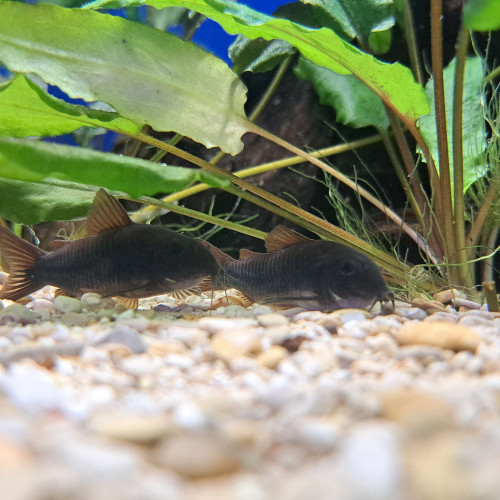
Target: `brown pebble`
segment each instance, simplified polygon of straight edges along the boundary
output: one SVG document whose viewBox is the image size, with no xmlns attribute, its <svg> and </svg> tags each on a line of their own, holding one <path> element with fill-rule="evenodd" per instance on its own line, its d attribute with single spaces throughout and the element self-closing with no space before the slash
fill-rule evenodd
<svg viewBox="0 0 500 500">
<path fill-rule="evenodd" d="M 410 389 L 408 390 L 397 390 L 381 394 L 381 404 L 382 414 L 388 419 L 396 422 L 402 425 L 406 432 L 410 434 L 414 437 L 428 435 L 437 431 L 448 428 L 454 424 L 454 420 L 452 408 L 441 399 L 432 395 Z"/>
<path fill-rule="evenodd" d="M 256 335 L 253 331 L 247 330 L 223 330 L 214 335 L 211 345 L 215 356 L 224 361 L 229 362 L 234 358 L 260 352 L 262 343 L 260 335 Z"/>
<path fill-rule="evenodd" d="M 454 289 L 448 289 L 436 293 L 434 296 L 435 300 L 443 304 L 447 304 L 452 302 L 452 300 L 457 299 L 465 299 L 466 295 L 458 290 Z"/>
<path fill-rule="evenodd" d="M 182 476 L 193 479 L 198 479 L 234 473 L 240 469 L 241 464 L 235 448 L 232 444 L 222 437 L 204 433 L 193 432 L 175 435 L 162 441 L 155 451 L 154 460 L 158 465 L 169 469 Z"/>
<path fill-rule="evenodd" d="M 423 310 L 428 314 L 432 314 L 432 313 L 445 311 L 445 308 L 441 302 L 437 301 L 430 300 L 423 298 L 417 298 L 411 301 L 411 306 L 417 307 Z"/>
<path fill-rule="evenodd" d="M 481 338 L 477 333 L 466 327 L 458 324 L 440 321 L 434 322 L 408 322 L 403 325 L 395 335 L 397 342 L 401 345 L 421 344 L 434 346 L 455 351 L 468 350 L 474 352 L 481 342 Z"/>
<path fill-rule="evenodd" d="M 267 350 L 263 352 L 257 356 L 257 360 L 260 365 L 270 369 L 275 369 L 283 360 L 287 358 L 289 354 L 288 350 L 284 347 L 277 345 L 273 345 Z"/>
<path fill-rule="evenodd" d="M 285 348 L 291 353 L 297 352 L 303 342 L 308 339 L 304 336 L 299 335 L 294 337 L 290 337 L 284 340 L 281 345 Z"/>
</svg>

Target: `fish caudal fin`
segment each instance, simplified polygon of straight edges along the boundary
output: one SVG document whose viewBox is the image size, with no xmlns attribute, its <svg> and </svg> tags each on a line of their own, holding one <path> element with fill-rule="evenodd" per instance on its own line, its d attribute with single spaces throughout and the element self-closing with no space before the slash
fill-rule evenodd
<svg viewBox="0 0 500 500">
<path fill-rule="evenodd" d="M 5 227 L 0 226 L 0 252 L 10 268 L 10 273 L 6 282 L 0 292 L 0 299 L 7 299 L 16 301 L 42 287 L 42 285 L 33 281 L 33 269 L 38 258 L 46 253 L 39 248 L 18 237 Z"/>
</svg>

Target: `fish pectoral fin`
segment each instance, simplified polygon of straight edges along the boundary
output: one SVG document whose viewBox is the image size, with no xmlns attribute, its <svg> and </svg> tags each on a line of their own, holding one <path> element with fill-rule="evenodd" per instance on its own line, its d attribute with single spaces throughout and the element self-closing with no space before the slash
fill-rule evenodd
<svg viewBox="0 0 500 500">
<path fill-rule="evenodd" d="M 122 305 L 130 309 L 137 309 L 139 304 L 139 300 L 136 298 L 132 298 L 120 296 L 116 296 L 114 297 L 118 304 Z"/>
<path fill-rule="evenodd" d="M 249 307 L 255 303 L 254 301 L 240 291 L 236 291 L 233 295 L 240 299 L 244 307 Z"/>
<path fill-rule="evenodd" d="M 197 287 L 202 293 L 205 292 L 212 291 L 216 289 L 214 284 L 213 283 L 211 278 L 207 277 L 197 285 Z"/>
<path fill-rule="evenodd" d="M 76 297 L 75 295 L 65 291 L 59 288 L 56 288 L 54 292 L 54 297 L 62 296 L 74 298 Z"/>
<path fill-rule="evenodd" d="M 276 252 L 285 248 L 312 241 L 313 240 L 282 225 L 278 225 L 269 232 L 265 239 L 265 244 L 266 250 L 270 253 Z"/>
<path fill-rule="evenodd" d="M 193 288 L 190 288 L 179 290 L 165 294 L 172 297 L 177 300 L 183 300 L 192 295 L 200 295 L 201 291 L 200 288 L 196 287 L 191 287 Z"/>
<path fill-rule="evenodd" d="M 212 256 L 218 265 L 221 266 L 226 263 L 236 260 L 232 258 L 232 257 L 213 245 L 207 241 L 203 240 L 198 241 L 209 250 Z"/>
<path fill-rule="evenodd" d="M 87 217 L 87 224 L 86 226 L 87 236 L 95 235 L 107 230 L 120 227 L 124 227 L 133 223 L 125 210 L 119 202 L 117 198 L 109 194 L 102 188 L 97 191 Z"/>
</svg>

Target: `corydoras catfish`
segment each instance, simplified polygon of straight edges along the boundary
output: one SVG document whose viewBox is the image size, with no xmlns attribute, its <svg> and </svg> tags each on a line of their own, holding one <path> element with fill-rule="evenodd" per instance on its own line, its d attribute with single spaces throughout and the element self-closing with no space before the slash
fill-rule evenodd
<svg viewBox="0 0 500 500">
<path fill-rule="evenodd" d="M 282 306 L 298 306 L 313 310 L 334 310 L 344 308 L 364 308 L 378 302 L 390 302 L 393 308 L 394 297 L 374 262 L 359 252 L 344 245 L 330 241 L 312 240 L 283 226 L 277 226 L 268 235 L 265 242 L 268 253 L 257 253 L 241 249 L 240 259 L 236 260 L 214 247 L 210 248 L 222 268 L 215 280 L 215 289 L 235 288 L 252 302 Z"/>
<path fill-rule="evenodd" d="M 78 240 L 54 242 L 59 248 L 52 252 L 46 252 L 18 237 L 4 227 L 0 227 L 0 251 L 10 267 L 10 274 L 0 293 L 0 299 L 18 300 L 46 285 L 57 286 L 64 295 L 78 296 L 86 292 L 94 292 L 107 296 L 121 297 L 123 302 L 130 307 L 137 307 L 138 298 L 173 292 L 196 286 L 204 279 L 215 277 L 219 268 L 210 251 L 197 240 L 159 226 L 133 223 L 117 199 L 101 188 L 96 194 L 87 219 L 87 237 Z"/>
</svg>

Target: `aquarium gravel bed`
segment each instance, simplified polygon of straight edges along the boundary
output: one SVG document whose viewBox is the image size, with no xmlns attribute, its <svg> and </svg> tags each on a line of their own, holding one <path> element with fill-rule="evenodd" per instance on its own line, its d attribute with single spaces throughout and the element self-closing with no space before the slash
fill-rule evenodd
<svg viewBox="0 0 500 500">
<path fill-rule="evenodd" d="M 238 298 L 191 296 L 180 302 L 165 296 L 142 300 L 139 311 L 130 310 L 91 293 L 81 298 L 53 297 L 50 287 L 35 293 L 25 305 L 0 300 L 0 489 L 3 500 L 89 499 L 157 500 L 375 499 L 498 498 L 500 458 L 500 316 L 465 300 L 455 302 L 457 308 L 434 301 L 421 301 L 417 307 L 398 302 L 395 315 L 377 316 L 362 310 L 341 310 L 329 314 L 299 309 L 277 310 L 258 304 L 248 309 L 238 304 Z"/>
</svg>

